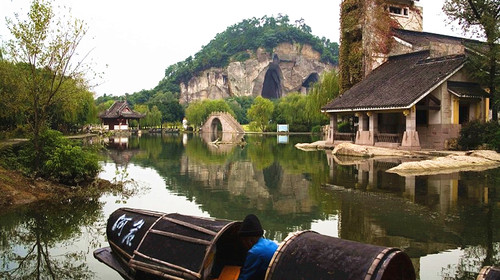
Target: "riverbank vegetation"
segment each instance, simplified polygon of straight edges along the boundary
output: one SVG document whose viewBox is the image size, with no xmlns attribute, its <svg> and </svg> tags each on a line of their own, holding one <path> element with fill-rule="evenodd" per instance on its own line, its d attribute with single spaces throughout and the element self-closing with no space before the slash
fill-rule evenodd
<svg viewBox="0 0 500 280">
<path fill-rule="evenodd" d="M 92 181 L 95 177 L 100 169 L 98 162 L 97 154 L 94 146 L 82 146 L 82 144 L 76 141 L 70 140 L 64 137 L 61 132 L 47 129 L 40 136 L 40 145 L 43 147 L 38 157 L 34 157 L 35 149 L 32 139 L 21 144 L 15 145 L 2 149 L 0 153 L 0 159 L 4 168 L 19 170 L 28 177 L 41 177 L 50 180 L 68 185 L 76 185 Z"/>
<path fill-rule="evenodd" d="M 486 149 L 497 150 L 495 151 L 500 152 L 500 124 L 494 121 L 486 122 L 472 121 L 468 123 L 463 125 L 461 130 L 459 138 L 457 140 L 457 145 L 456 149 L 463 150 Z"/>
<path fill-rule="evenodd" d="M 20 135 L 29 138 L 27 142 L 2 149 L 1 158 L 3 167 L 21 171 L 25 175 L 32 178 L 42 178 L 69 185 L 77 185 L 94 180 L 99 170 L 99 166 L 96 152 L 90 148 L 84 147 L 65 138 L 61 132 L 55 130 L 68 131 L 92 122 L 96 116 L 93 95 L 90 91 L 86 77 L 91 72 L 77 56 L 77 49 L 86 32 L 85 23 L 69 16 L 57 16 L 49 0 L 34 0 L 31 4 L 30 10 L 25 19 L 16 14 L 14 19 L 7 18 L 7 26 L 12 36 L 4 45 L 0 62 L 0 102 L 0 124 L 3 138 Z"/>
</svg>

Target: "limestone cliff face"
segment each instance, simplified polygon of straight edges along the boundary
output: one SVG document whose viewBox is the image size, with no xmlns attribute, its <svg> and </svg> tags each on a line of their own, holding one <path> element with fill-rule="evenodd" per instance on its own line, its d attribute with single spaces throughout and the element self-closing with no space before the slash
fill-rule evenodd
<svg viewBox="0 0 500 280">
<path fill-rule="evenodd" d="M 281 43 L 270 53 L 263 49 L 259 49 L 251 55 L 249 59 L 243 62 L 233 61 L 225 68 L 212 68 L 204 71 L 198 76 L 191 79 L 187 84 L 181 83 L 181 92 L 180 103 L 188 103 L 198 100 L 224 98 L 234 96 L 261 96 L 269 98 L 280 98 L 291 92 L 304 92 L 314 82 L 318 81 L 320 75 L 325 71 L 329 71 L 335 66 L 320 62 L 320 54 L 308 45 Z"/>
</svg>

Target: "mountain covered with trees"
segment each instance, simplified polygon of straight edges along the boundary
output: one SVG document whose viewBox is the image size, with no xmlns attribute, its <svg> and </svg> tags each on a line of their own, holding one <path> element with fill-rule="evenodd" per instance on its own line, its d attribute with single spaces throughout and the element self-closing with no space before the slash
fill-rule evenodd
<svg viewBox="0 0 500 280">
<path fill-rule="evenodd" d="M 324 37 L 320 38 L 311 33 L 311 28 L 301 19 L 292 23 L 287 15 L 279 15 L 275 17 L 267 17 L 246 19 L 234 25 L 230 26 L 224 31 L 218 34 L 196 54 L 166 68 L 164 77 L 155 88 L 141 91 L 119 97 L 105 95 L 96 99 L 97 111 L 102 111 L 110 107 L 115 99 L 125 98 L 136 111 L 147 114 L 152 111 L 160 111 L 162 116 L 161 123 L 180 121 L 184 115 L 185 108 L 179 104 L 180 84 L 185 83 L 205 70 L 214 67 L 224 67 L 233 61 L 244 61 L 250 58 L 250 54 L 259 48 L 263 48 L 270 52 L 281 43 L 308 44 L 316 51 L 321 54 L 321 61 L 329 64 L 338 65 L 339 44 Z M 250 106 L 248 98 L 236 98 L 232 101 L 242 105 L 232 109 L 240 112 L 241 106 L 246 108 Z M 239 120 L 247 123 L 245 113 Z M 148 122 L 145 118 L 144 122 Z"/>
<path fill-rule="evenodd" d="M 132 103 L 138 102 L 142 103 L 150 98 L 157 92 L 169 92 L 178 94 L 180 90 L 178 85 L 182 82 L 186 83 L 187 81 L 201 72 L 212 67 L 225 67 L 232 61 L 244 61 L 250 57 L 247 51 L 254 51 L 260 48 L 264 48 L 270 51 L 279 44 L 286 42 L 291 43 L 308 44 L 321 54 L 321 61 L 337 65 L 339 45 L 324 37 L 320 38 L 311 33 L 311 28 L 305 23 L 303 19 L 291 23 L 288 15 L 279 15 L 276 17 L 267 17 L 246 19 L 236 24 L 229 27 L 221 33 L 219 33 L 205 46 L 196 54 L 166 68 L 164 77 L 154 89 L 141 91 L 133 94 L 133 96 L 127 96 L 127 100 Z"/>
</svg>

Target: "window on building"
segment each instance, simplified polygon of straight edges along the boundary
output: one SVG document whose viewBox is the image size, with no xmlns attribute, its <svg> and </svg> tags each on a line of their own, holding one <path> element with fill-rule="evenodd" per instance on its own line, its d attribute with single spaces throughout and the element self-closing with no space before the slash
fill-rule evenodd
<svg viewBox="0 0 500 280">
<path fill-rule="evenodd" d="M 392 15 L 393 14 L 401 15 L 402 13 L 402 9 L 400 7 L 391 6 L 389 7 L 389 11 Z"/>
<path fill-rule="evenodd" d="M 390 14 L 398 15 L 403 16 L 408 16 L 409 14 L 409 8 L 403 8 L 395 6 L 389 6 L 389 10 Z"/>
</svg>

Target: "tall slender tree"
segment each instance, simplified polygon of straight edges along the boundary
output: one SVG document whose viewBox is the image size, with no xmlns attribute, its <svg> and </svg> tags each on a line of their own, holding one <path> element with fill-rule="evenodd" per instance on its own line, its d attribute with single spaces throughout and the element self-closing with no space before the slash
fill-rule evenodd
<svg viewBox="0 0 500 280">
<path fill-rule="evenodd" d="M 470 72 L 475 74 L 489 90 L 491 103 L 492 115 L 493 120 L 498 121 L 499 95 L 497 91 L 500 78 L 500 69 L 499 65 L 500 57 L 500 1 L 496 0 L 446 0 L 443 6 L 443 10 L 451 21 L 455 21 L 459 23 L 464 32 L 481 37 L 486 39 L 486 50 L 480 47 L 470 47 L 475 50 L 471 55 L 469 66 L 480 68 Z"/>
<path fill-rule="evenodd" d="M 8 59 L 19 65 L 24 65 L 26 74 L 19 78 L 26 90 L 26 98 L 29 102 L 28 118 L 32 133 L 32 139 L 35 151 L 34 158 L 35 165 L 40 164 L 38 160 L 43 144 L 40 140 L 40 135 L 47 126 L 50 118 L 50 108 L 64 100 L 68 95 L 64 85 L 70 81 L 83 81 L 82 61 L 75 62 L 77 49 L 87 30 L 84 22 L 66 15 L 67 22 L 56 16 L 52 6 L 51 0 L 33 0 L 26 19 L 22 19 L 17 13 L 14 19 L 7 18 L 7 25 L 14 38 L 6 43 L 7 52 L 5 53 Z"/>
</svg>

